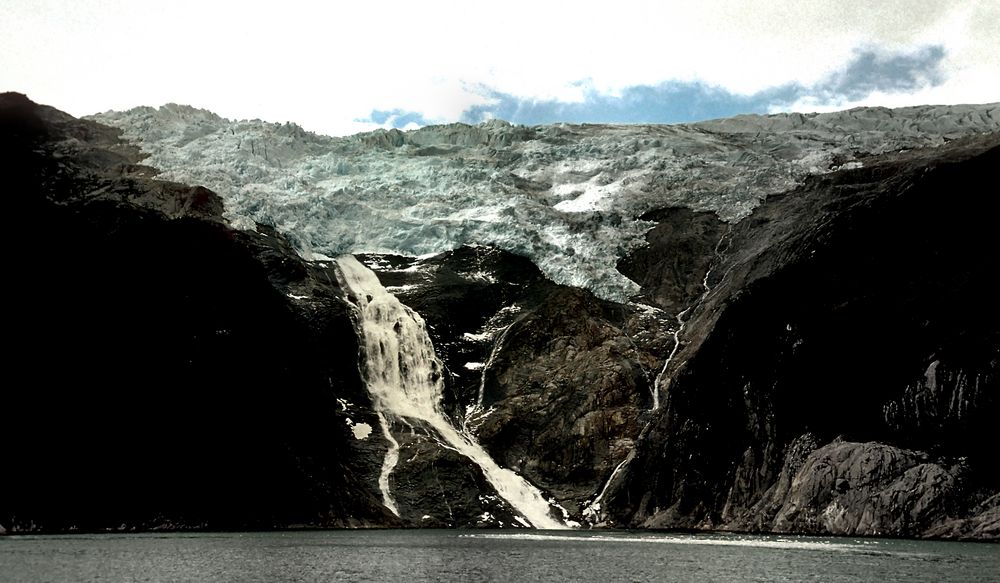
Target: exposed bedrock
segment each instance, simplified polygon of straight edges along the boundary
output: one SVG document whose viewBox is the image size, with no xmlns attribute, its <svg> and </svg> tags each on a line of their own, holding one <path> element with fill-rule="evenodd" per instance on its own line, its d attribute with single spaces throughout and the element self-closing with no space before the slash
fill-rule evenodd
<svg viewBox="0 0 1000 583">
<path fill-rule="evenodd" d="M 417 425 L 413 431 L 397 424 L 394 431 L 399 443 L 399 461 L 391 476 L 391 491 L 400 516 L 405 523 L 414 526 L 434 528 L 449 527 L 475 527 L 488 528 L 521 527 L 525 525 L 516 518 L 517 512 L 494 490 L 479 467 L 468 458 L 448 447 L 441 447 L 442 440 L 430 429 Z"/>
<path fill-rule="evenodd" d="M 445 406 L 455 423 L 468 428 L 501 466 L 513 469 L 550 495 L 574 517 L 581 506 L 629 451 L 640 427 L 639 418 L 650 405 L 650 390 L 655 371 L 669 346 L 669 339 L 659 333 L 639 334 L 639 321 L 653 322 L 657 319 L 634 306 L 624 306 L 598 299 L 587 291 L 558 285 L 546 280 L 530 261 L 489 247 L 467 247 L 421 261 L 388 257 L 366 257 L 387 287 L 425 317 L 437 352 L 447 365 Z"/>
<path fill-rule="evenodd" d="M 939 536 L 989 532 L 989 527 L 943 526 L 949 520 L 970 515 L 1000 487 L 995 446 L 1000 356 L 1000 328 L 990 259 L 997 247 L 992 231 L 999 204 L 991 186 L 1000 157 L 996 134 L 956 142 L 938 149 L 895 154 L 868 161 L 865 167 L 812 178 L 800 189 L 768 199 L 753 215 L 733 226 L 705 283 L 709 290 L 689 316 L 679 353 L 663 373 L 665 404 L 638 440 L 635 457 L 609 491 L 610 517 L 621 525 Z M 855 491 L 831 498 L 827 486 Z M 836 444 L 837 438 L 866 444 Z"/>
</svg>

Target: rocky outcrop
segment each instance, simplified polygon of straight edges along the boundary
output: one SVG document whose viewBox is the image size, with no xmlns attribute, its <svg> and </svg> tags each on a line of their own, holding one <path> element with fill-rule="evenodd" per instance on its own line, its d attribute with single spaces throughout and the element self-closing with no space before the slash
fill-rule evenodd
<svg viewBox="0 0 1000 583">
<path fill-rule="evenodd" d="M 980 503 L 972 505 L 972 509 L 965 518 L 950 518 L 924 532 L 928 537 L 951 539 L 980 540 L 995 540 L 1000 539 L 1000 494 L 996 494 Z"/>
<path fill-rule="evenodd" d="M 817 449 L 801 460 L 802 450 L 789 452 L 778 479 L 764 494 L 756 504 L 726 523 L 727 528 L 756 531 L 863 536 L 897 535 L 901 533 L 923 533 L 942 526 L 957 512 L 961 511 L 958 494 L 969 470 L 963 461 L 947 467 L 931 461 L 929 455 L 873 442 L 857 443 L 838 441 Z M 805 436 L 792 443 L 794 450 L 813 436 Z"/>
<path fill-rule="evenodd" d="M 671 315 L 677 315 L 701 297 L 705 291 L 705 280 L 725 241 L 724 236 L 728 234 L 729 226 L 712 212 L 695 212 L 683 207 L 669 207 L 645 214 L 642 219 L 654 222 L 655 226 L 646 235 L 647 246 L 634 250 L 616 266 L 620 272 L 641 285 L 641 292 L 634 300 L 647 302 Z"/>
<path fill-rule="evenodd" d="M 877 535 L 924 531 L 954 512 L 961 468 L 947 468 L 929 461 L 926 455 L 877 443 L 855 443 L 841 442 L 827 445 L 812 453 L 806 460 L 793 479 L 785 501 L 775 517 L 771 529 L 778 532 L 828 533 L 848 535 Z"/>
</svg>

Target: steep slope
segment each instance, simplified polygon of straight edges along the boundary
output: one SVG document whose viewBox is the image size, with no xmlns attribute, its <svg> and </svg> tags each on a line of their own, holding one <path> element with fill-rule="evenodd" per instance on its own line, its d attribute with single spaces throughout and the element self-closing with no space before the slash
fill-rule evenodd
<svg viewBox="0 0 1000 583">
<path fill-rule="evenodd" d="M 358 451 L 383 448 L 374 440 L 356 440 L 346 419 L 364 420 L 367 397 L 357 372 L 357 346 L 346 307 L 329 266 L 304 263 L 282 237 L 266 227 L 256 233 L 233 231 L 221 218 L 222 201 L 207 189 L 151 180 L 137 149 L 120 142 L 116 130 L 70 117 L 13 93 L 0 95 L 0 141 L 8 219 L 3 230 L 11 285 L 4 319 L 10 347 L 5 355 L 3 479 L 0 483 L 0 527 L 9 531 L 126 528 L 267 528 L 297 524 L 351 526 L 394 523 L 374 494 L 377 471 Z M 344 411 L 337 398 L 359 410 Z"/>
<path fill-rule="evenodd" d="M 858 534 L 998 536 L 995 495 L 1000 489 L 993 425 L 1000 414 L 1000 319 L 996 310 L 991 257 L 997 248 L 991 229 L 1000 204 L 991 187 L 1000 158 L 1000 137 L 993 135 L 955 141 L 940 148 L 888 155 L 866 161 L 865 167 L 810 179 L 802 188 L 771 198 L 727 234 L 705 283 L 706 292 L 688 316 L 680 350 L 661 375 L 666 405 L 639 438 L 634 457 L 612 486 L 607 506 L 616 524 Z M 994 517 L 956 526 L 955 519 L 984 512 Z"/>
</svg>

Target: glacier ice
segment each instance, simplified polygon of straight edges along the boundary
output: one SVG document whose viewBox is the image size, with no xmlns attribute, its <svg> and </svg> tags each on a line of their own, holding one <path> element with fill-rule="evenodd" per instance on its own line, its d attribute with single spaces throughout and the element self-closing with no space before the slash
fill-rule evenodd
<svg viewBox="0 0 1000 583">
<path fill-rule="evenodd" d="M 524 127 L 493 120 L 478 125 L 452 124 L 407 131 L 383 130 L 341 138 L 320 136 L 295 125 L 250 120 L 234 121 L 188 106 L 143 107 L 93 116 L 97 121 L 119 127 L 150 156 L 148 163 L 162 171 L 162 178 L 207 186 L 224 198 L 228 220 L 235 226 L 252 230 L 257 222 L 272 225 L 288 235 L 307 257 L 330 257 L 346 253 L 435 254 L 466 244 L 488 244 L 532 259 L 549 278 L 559 283 L 588 288 L 602 298 L 624 302 L 639 288 L 615 269 L 618 260 L 643 242 L 650 223 L 639 219 L 646 211 L 671 205 L 715 212 L 724 220 L 737 221 L 747 215 L 768 195 L 790 189 L 812 174 L 859 165 L 862 155 L 935 144 L 966 134 L 999 129 L 1000 109 L 994 106 L 929 106 L 898 109 L 862 108 L 837 113 L 752 115 L 685 125 L 555 125 Z"/>
</svg>

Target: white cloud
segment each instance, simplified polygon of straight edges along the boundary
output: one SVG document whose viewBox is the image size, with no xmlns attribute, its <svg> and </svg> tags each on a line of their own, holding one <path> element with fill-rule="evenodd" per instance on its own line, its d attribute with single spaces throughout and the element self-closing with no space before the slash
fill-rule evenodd
<svg viewBox="0 0 1000 583">
<path fill-rule="evenodd" d="M 351 120 L 364 118 L 374 109 L 420 111 L 428 120 L 453 120 L 472 105 L 484 103 L 481 86 L 528 99 L 582 100 L 588 88 L 612 94 L 632 85 L 698 80 L 744 94 L 787 82 L 814 83 L 846 64 L 859 46 L 879 46 L 891 51 L 936 44 L 946 47 L 945 70 L 952 80 L 927 95 L 957 101 L 999 100 L 1000 9 L 994 0 L 802 0 L 793 3 L 722 0 L 683 1 L 547 2 L 541 0 L 396 2 L 381 0 L 362 2 L 240 2 L 121 0 L 5 0 L 5 17 L 0 23 L 0 90 L 18 90 L 77 115 L 173 101 L 209 108 L 229 117 L 257 117 L 277 121 L 295 120 L 312 130 L 346 134 L 373 126 Z"/>
</svg>

